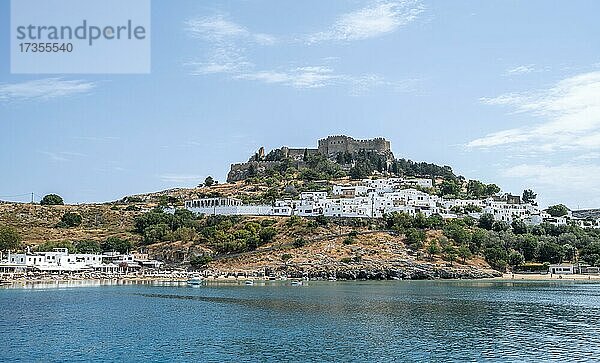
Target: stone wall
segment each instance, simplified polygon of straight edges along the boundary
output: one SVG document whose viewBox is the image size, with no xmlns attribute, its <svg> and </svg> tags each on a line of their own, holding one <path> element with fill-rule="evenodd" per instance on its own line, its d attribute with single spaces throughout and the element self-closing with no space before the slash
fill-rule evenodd
<svg viewBox="0 0 600 363">
<path fill-rule="evenodd" d="M 279 149 L 284 157 L 292 159 L 300 166 L 304 163 L 302 162 L 305 152 L 309 155 L 321 154 L 330 157 L 334 157 L 340 152 L 348 152 L 353 154 L 363 150 L 375 152 L 384 155 L 389 156 L 388 161 L 393 157 L 391 151 L 390 142 L 382 138 L 377 138 L 365 140 L 358 140 L 347 136 L 341 135 L 339 136 L 330 136 L 324 139 L 318 140 L 318 148 L 295 148 L 283 147 Z M 258 152 L 245 163 L 240 163 L 232 164 L 230 172 L 228 173 L 227 182 L 233 182 L 243 180 L 250 176 L 252 167 L 256 174 L 260 174 L 281 164 L 281 161 L 273 161 L 255 160 L 257 154 L 260 159 L 265 157 L 264 149 L 261 147 Z"/>
<path fill-rule="evenodd" d="M 318 145 L 318 150 L 321 154 L 331 156 L 344 152 L 355 153 L 361 150 L 374 151 L 383 154 L 391 153 L 391 149 L 390 142 L 382 138 L 377 138 L 365 140 L 358 140 L 351 137 L 341 135 L 339 136 L 330 136 L 324 139 L 319 140 Z"/>
</svg>

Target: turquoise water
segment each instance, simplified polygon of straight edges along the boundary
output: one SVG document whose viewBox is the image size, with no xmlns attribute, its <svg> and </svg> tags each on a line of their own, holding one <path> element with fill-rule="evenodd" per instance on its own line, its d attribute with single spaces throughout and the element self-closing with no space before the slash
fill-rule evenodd
<svg viewBox="0 0 600 363">
<path fill-rule="evenodd" d="M 222 362 L 227 361 L 431 361 L 442 362 L 487 361 L 510 362 L 549 361 L 598 361 L 600 357 L 600 285 L 568 282 L 526 282 L 397 281 L 393 282 L 311 282 L 305 286 L 296 287 L 280 283 L 250 286 L 238 285 L 212 285 L 196 287 L 181 285 L 70 286 L 58 285 L 37 285 L 33 288 L 0 288 L 0 362 L 107 361 L 141 362 L 194 361 Z"/>
</svg>

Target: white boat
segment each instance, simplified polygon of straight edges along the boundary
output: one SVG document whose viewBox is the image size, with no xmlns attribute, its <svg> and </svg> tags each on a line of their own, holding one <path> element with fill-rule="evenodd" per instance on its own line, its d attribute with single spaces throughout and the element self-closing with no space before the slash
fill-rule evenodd
<svg viewBox="0 0 600 363">
<path fill-rule="evenodd" d="M 203 280 L 202 278 L 198 276 L 194 276 L 187 280 L 187 283 L 190 285 L 199 285 L 201 284 Z"/>
<path fill-rule="evenodd" d="M 293 286 L 302 286 L 303 284 L 304 283 L 300 280 L 294 280 L 296 281 L 292 281 L 291 284 Z"/>
<path fill-rule="evenodd" d="M 246 280 L 245 283 L 245 285 L 252 285 L 255 283 L 251 280 Z"/>
</svg>

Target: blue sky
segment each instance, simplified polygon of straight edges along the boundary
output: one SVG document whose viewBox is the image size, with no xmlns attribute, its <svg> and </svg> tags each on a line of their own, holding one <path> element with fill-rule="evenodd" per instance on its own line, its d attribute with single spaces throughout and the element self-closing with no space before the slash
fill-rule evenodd
<svg viewBox="0 0 600 363">
<path fill-rule="evenodd" d="M 542 205 L 562 202 L 573 208 L 600 207 L 600 32 L 597 25 L 600 3 L 593 1 L 248 1 L 206 2 L 177 0 L 152 2 L 152 73 L 137 75 L 11 75 L 9 60 L 9 1 L 0 1 L 0 47 L 0 199 L 28 201 L 28 197 L 2 197 L 31 193 L 58 193 L 71 203 L 114 200 L 129 194 L 196 185 L 208 175 L 224 181 L 230 163 L 243 161 L 259 147 L 316 146 L 316 139 L 332 134 L 346 134 L 359 138 L 388 137 L 396 156 L 448 165 L 466 177 L 499 184 L 504 191 L 520 194 L 524 188 L 534 188 Z"/>
</svg>

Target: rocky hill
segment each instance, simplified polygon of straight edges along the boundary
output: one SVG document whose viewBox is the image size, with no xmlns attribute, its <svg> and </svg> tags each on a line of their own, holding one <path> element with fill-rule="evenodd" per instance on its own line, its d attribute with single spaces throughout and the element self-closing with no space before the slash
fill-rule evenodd
<svg viewBox="0 0 600 363">
<path fill-rule="evenodd" d="M 75 242 L 87 240 L 101 242 L 113 236 L 132 241 L 138 248 L 149 252 L 151 256 L 172 265 L 186 267 L 195 256 L 212 256 L 212 261 L 201 268 L 220 274 L 245 273 L 283 274 L 298 277 L 354 279 L 388 279 L 395 278 L 418 279 L 443 278 L 476 278 L 498 276 L 499 272 L 492 270 L 481 258 L 471 258 L 463 263 L 459 260 L 450 263 L 435 256 L 428 258 L 424 252 L 414 252 L 405 246 L 405 236 L 383 229 L 380 224 L 367 221 L 332 220 L 326 225 L 320 225 L 310 219 L 294 217 L 235 217 L 221 221 L 228 226 L 214 225 L 236 238 L 241 230 L 249 231 L 253 228 L 270 228 L 276 231 L 272 238 L 253 250 L 244 249 L 240 252 L 225 252 L 219 244 L 219 238 L 230 238 L 227 234 L 215 239 L 206 236 L 205 231 L 210 229 L 206 217 L 196 222 L 197 233 L 187 236 L 175 233 L 160 241 L 149 241 L 144 233 L 136 232 L 136 218 L 154 206 L 153 200 L 165 195 L 186 198 L 197 193 L 205 193 L 207 189 L 227 195 L 245 193 L 250 194 L 262 192 L 260 187 L 242 184 L 206 188 L 169 190 L 162 193 L 136 196 L 131 203 L 48 206 L 9 203 L 0 205 L 0 225 L 7 225 L 16 229 L 21 236 L 25 246 L 33 248 L 43 243 L 65 241 Z M 80 226 L 69 228 L 56 227 L 63 215 L 68 212 L 82 215 L 82 222 Z M 431 231 L 429 238 L 436 238 L 436 231 Z"/>
<path fill-rule="evenodd" d="M 72 241 L 91 240 L 100 241 L 112 236 L 135 239 L 140 239 L 132 233 L 134 217 L 142 213 L 138 211 L 127 211 L 125 206 L 116 207 L 106 204 L 96 204 L 53 206 L 46 206 L 18 203 L 0 204 L 0 225 L 9 225 L 18 231 L 25 246 L 35 246 L 46 241 L 60 241 L 67 240 Z M 60 228 L 56 227 L 66 212 L 72 212 L 82 216 L 82 224 L 75 228 Z"/>
</svg>

